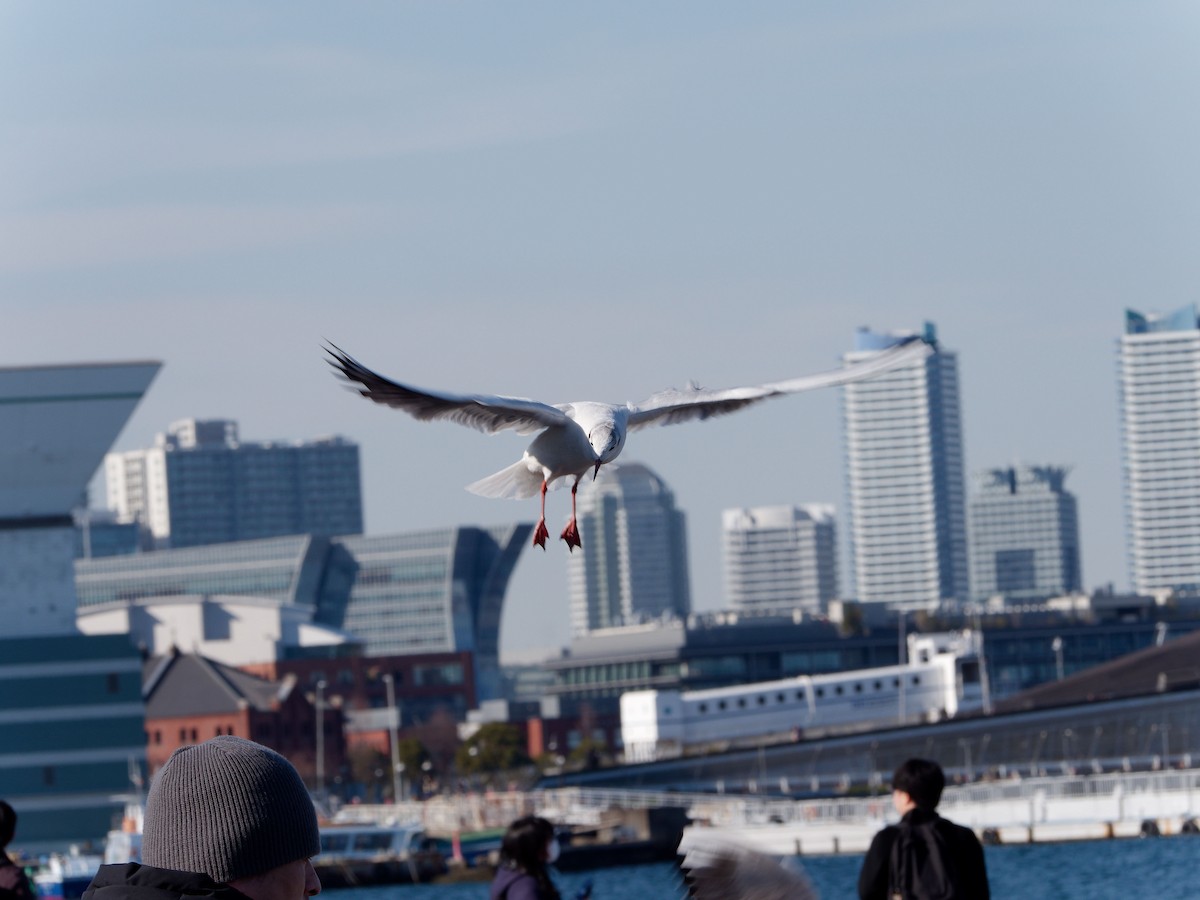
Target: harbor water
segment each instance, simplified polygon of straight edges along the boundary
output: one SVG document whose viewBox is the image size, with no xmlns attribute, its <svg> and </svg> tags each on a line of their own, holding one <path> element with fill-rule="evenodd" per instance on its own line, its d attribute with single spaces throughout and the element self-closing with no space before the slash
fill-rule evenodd
<svg viewBox="0 0 1200 900">
<path fill-rule="evenodd" d="M 1125 900 L 1136 897 L 1157 900 L 1193 900 L 1200 897 L 1200 835 L 1175 837 L 986 847 L 985 851 L 993 899 L 1000 900 Z M 555 879 L 565 900 L 570 900 L 587 880 L 594 882 L 593 900 L 678 900 L 686 895 L 678 868 L 672 863 L 631 867 L 619 867 L 559 875 Z M 807 857 L 799 861 L 824 900 L 854 900 L 860 856 Z M 486 882 L 439 885 L 401 886 L 351 889 L 355 900 L 486 900 L 489 891 Z M 325 897 L 351 900 L 347 891 L 328 891 Z"/>
</svg>

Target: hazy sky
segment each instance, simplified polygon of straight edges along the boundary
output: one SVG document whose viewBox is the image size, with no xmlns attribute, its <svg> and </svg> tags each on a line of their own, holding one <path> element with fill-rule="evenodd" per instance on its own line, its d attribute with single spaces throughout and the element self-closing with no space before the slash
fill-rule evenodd
<svg viewBox="0 0 1200 900">
<path fill-rule="evenodd" d="M 329 338 L 381 372 L 424 386 L 565 400 L 635 400 L 692 378 L 711 388 L 781 379 L 837 366 L 857 327 L 913 328 L 934 320 L 945 347 L 959 352 L 967 470 L 1016 462 L 1067 464 L 1080 502 L 1085 584 L 1126 583 L 1114 353 L 1125 307 L 1164 310 L 1199 300 L 1200 6 L 1192 2 L 818 3 L 312 3 L 4 2 L 0 11 L 0 365 L 156 357 L 166 365 L 116 446 L 143 447 L 173 419 L 235 417 L 246 440 L 345 435 L 361 443 L 368 532 L 535 519 L 537 502 L 487 501 L 461 488 L 519 458 L 526 439 L 415 421 L 352 396 L 328 373 L 318 346 Z M 695 607 L 721 605 L 720 510 L 732 506 L 843 501 L 838 394 L 793 396 L 725 419 L 634 434 L 623 458 L 655 468 L 688 514 Z M 558 541 L 518 562 L 501 639 L 506 655 L 567 640 L 566 547 Z M 552 533 L 566 520 L 567 494 L 550 496 Z"/>
</svg>

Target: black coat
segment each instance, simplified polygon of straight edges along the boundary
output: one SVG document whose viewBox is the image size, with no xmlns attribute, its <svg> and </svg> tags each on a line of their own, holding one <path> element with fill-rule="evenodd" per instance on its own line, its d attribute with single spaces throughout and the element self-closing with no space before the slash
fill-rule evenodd
<svg viewBox="0 0 1200 900">
<path fill-rule="evenodd" d="M 23 869 L 12 862 L 5 852 L 0 848 L 0 900 L 34 900 L 35 894 Z"/>
<path fill-rule="evenodd" d="M 912 826 L 931 825 L 938 833 L 954 858 L 953 863 L 968 900 L 991 900 L 982 845 L 972 830 L 942 818 L 934 812 L 915 809 L 905 815 L 901 822 Z M 876 834 L 868 851 L 859 875 L 858 890 L 860 900 L 888 900 L 891 852 L 900 831 L 899 826 L 888 826 Z"/>
<path fill-rule="evenodd" d="M 83 895 L 83 900 L 185 900 L 247 900 L 244 894 L 225 884 L 216 882 L 206 875 L 159 868 L 133 863 L 102 865 Z"/>
</svg>

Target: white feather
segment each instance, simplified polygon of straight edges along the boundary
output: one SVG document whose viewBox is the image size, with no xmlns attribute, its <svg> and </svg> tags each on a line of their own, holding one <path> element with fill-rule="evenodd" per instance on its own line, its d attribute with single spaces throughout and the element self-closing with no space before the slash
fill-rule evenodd
<svg viewBox="0 0 1200 900">
<path fill-rule="evenodd" d="M 522 459 L 504 469 L 471 484 L 465 488 L 470 492 L 483 497 L 495 499 L 527 499 L 537 495 L 540 490 L 542 479 L 541 473 L 530 471 L 527 460 Z"/>
</svg>

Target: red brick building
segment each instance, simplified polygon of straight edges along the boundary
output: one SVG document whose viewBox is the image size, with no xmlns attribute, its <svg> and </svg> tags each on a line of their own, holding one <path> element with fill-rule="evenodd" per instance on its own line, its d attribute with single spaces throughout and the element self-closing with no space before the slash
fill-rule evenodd
<svg viewBox="0 0 1200 900">
<path fill-rule="evenodd" d="M 366 743 L 385 754 L 390 752 L 388 725 L 388 688 L 384 675 L 391 675 L 395 704 L 399 711 L 399 733 L 401 737 L 417 737 L 434 752 L 428 732 L 447 722 L 461 722 L 476 705 L 474 661 L 471 652 L 449 652 L 432 654 L 374 657 L 281 660 L 245 666 L 244 671 L 273 680 L 293 678 L 303 691 L 311 692 L 320 680 L 326 683 L 326 695 L 339 703 L 345 717 L 348 745 Z"/>
<path fill-rule="evenodd" d="M 148 659 L 144 668 L 143 689 L 146 705 L 147 760 L 150 773 L 157 771 L 176 748 L 228 733 L 255 741 L 276 750 L 292 762 L 309 785 L 317 787 L 318 756 L 317 721 L 322 719 L 321 763 L 327 785 L 343 770 L 345 760 L 344 715 L 328 684 L 323 692 L 322 712 L 318 715 L 316 691 L 300 684 L 293 674 L 272 681 L 196 655 L 175 651 L 167 656 Z"/>
</svg>

